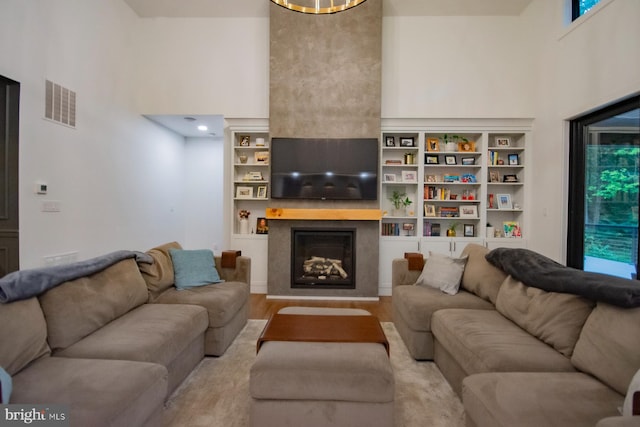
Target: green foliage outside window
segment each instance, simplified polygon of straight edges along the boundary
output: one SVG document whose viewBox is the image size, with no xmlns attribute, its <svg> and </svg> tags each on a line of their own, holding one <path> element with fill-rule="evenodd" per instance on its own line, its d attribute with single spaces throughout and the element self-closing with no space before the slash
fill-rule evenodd
<svg viewBox="0 0 640 427">
<path fill-rule="evenodd" d="M 579 0 L 579 7 L 578 16 L 581 16 L 595 6 L 601 0 Z"/>
</svg>

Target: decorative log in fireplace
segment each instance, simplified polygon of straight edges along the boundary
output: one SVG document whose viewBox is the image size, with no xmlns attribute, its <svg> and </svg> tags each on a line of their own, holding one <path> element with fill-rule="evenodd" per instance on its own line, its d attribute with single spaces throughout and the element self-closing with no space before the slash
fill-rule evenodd
<svg viewBox="0 0 640 427">
<path fill-rule="evenodd" d="M 354 249 L 355 229 L 328 229 L 292 228 L 291 288 L 306 288 L 317 287 L 339 289 L 355 289 L 355 253 Z"/>
</svg>

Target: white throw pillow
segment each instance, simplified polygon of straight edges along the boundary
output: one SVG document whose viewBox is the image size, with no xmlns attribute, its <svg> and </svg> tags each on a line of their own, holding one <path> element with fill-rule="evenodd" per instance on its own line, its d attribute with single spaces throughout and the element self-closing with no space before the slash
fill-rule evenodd
<svg viewBox="0 0 640 427">
<path fill-rule="evenodd" d="M 638 370 L 631 381 L 627 392 L 626 397 L 624 402 L 622 416 L 632 416 L 633 395 L 636 391 L 640 391 L 640 370 Z"/>
<path fill-rule="evenodd" d="M 443 292 L 454 296 L 458 291 L 468 256 L 466 255 L 460 258 L 453 258 L 449 256 L 430 251 L 424 266 L 422 272 L 414 285 L 427 286 L 439 289 Z"/>
</svg>

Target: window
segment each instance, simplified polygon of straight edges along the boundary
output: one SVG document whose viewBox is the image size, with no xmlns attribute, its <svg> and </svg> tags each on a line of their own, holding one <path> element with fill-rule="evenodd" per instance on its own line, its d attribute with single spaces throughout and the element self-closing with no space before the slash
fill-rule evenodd
<svg viewBox="0 0 640 427">
<path fill-rule="evenodd" d="M 569 180 L 567 263 L 571 267 L 629 278 L 637 278 L 638 256 L 638 224 L 640 157 L 640 95 L 585 116 L 571 122 Z"/>
<path fill-rule="evenodd" d="M 593 8 L 601 0 L 572 0 L 572 20 L 575 20 Z"/>
</svg>

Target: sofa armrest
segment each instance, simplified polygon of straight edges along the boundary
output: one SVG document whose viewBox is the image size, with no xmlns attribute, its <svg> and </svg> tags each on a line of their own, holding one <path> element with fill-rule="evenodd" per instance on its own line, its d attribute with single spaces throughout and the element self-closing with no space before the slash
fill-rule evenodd
<svg viewBox="0 0 640 427">
<path fill-rule="evenodd" d="M 239 256 L 236 259 L 236 263 L 235 268 L 223 268 L 221 265 L 221 256 L 215 256 L 216 269 L 217 269 L 222 279 L 226 281 L 234 281 L 243 282 L 249 284 L 251 283 L 251 257 Z"/>
<path fill-rule="evenodd" d="M 392 261 L 392 288 L 397 286 L 406 285 L 413 285 L 417 280 L 421 273 L 421 271 L 417 270 L 409 270 L 409 261 L 404 258 L 397 258 Z"/>
</svg>

